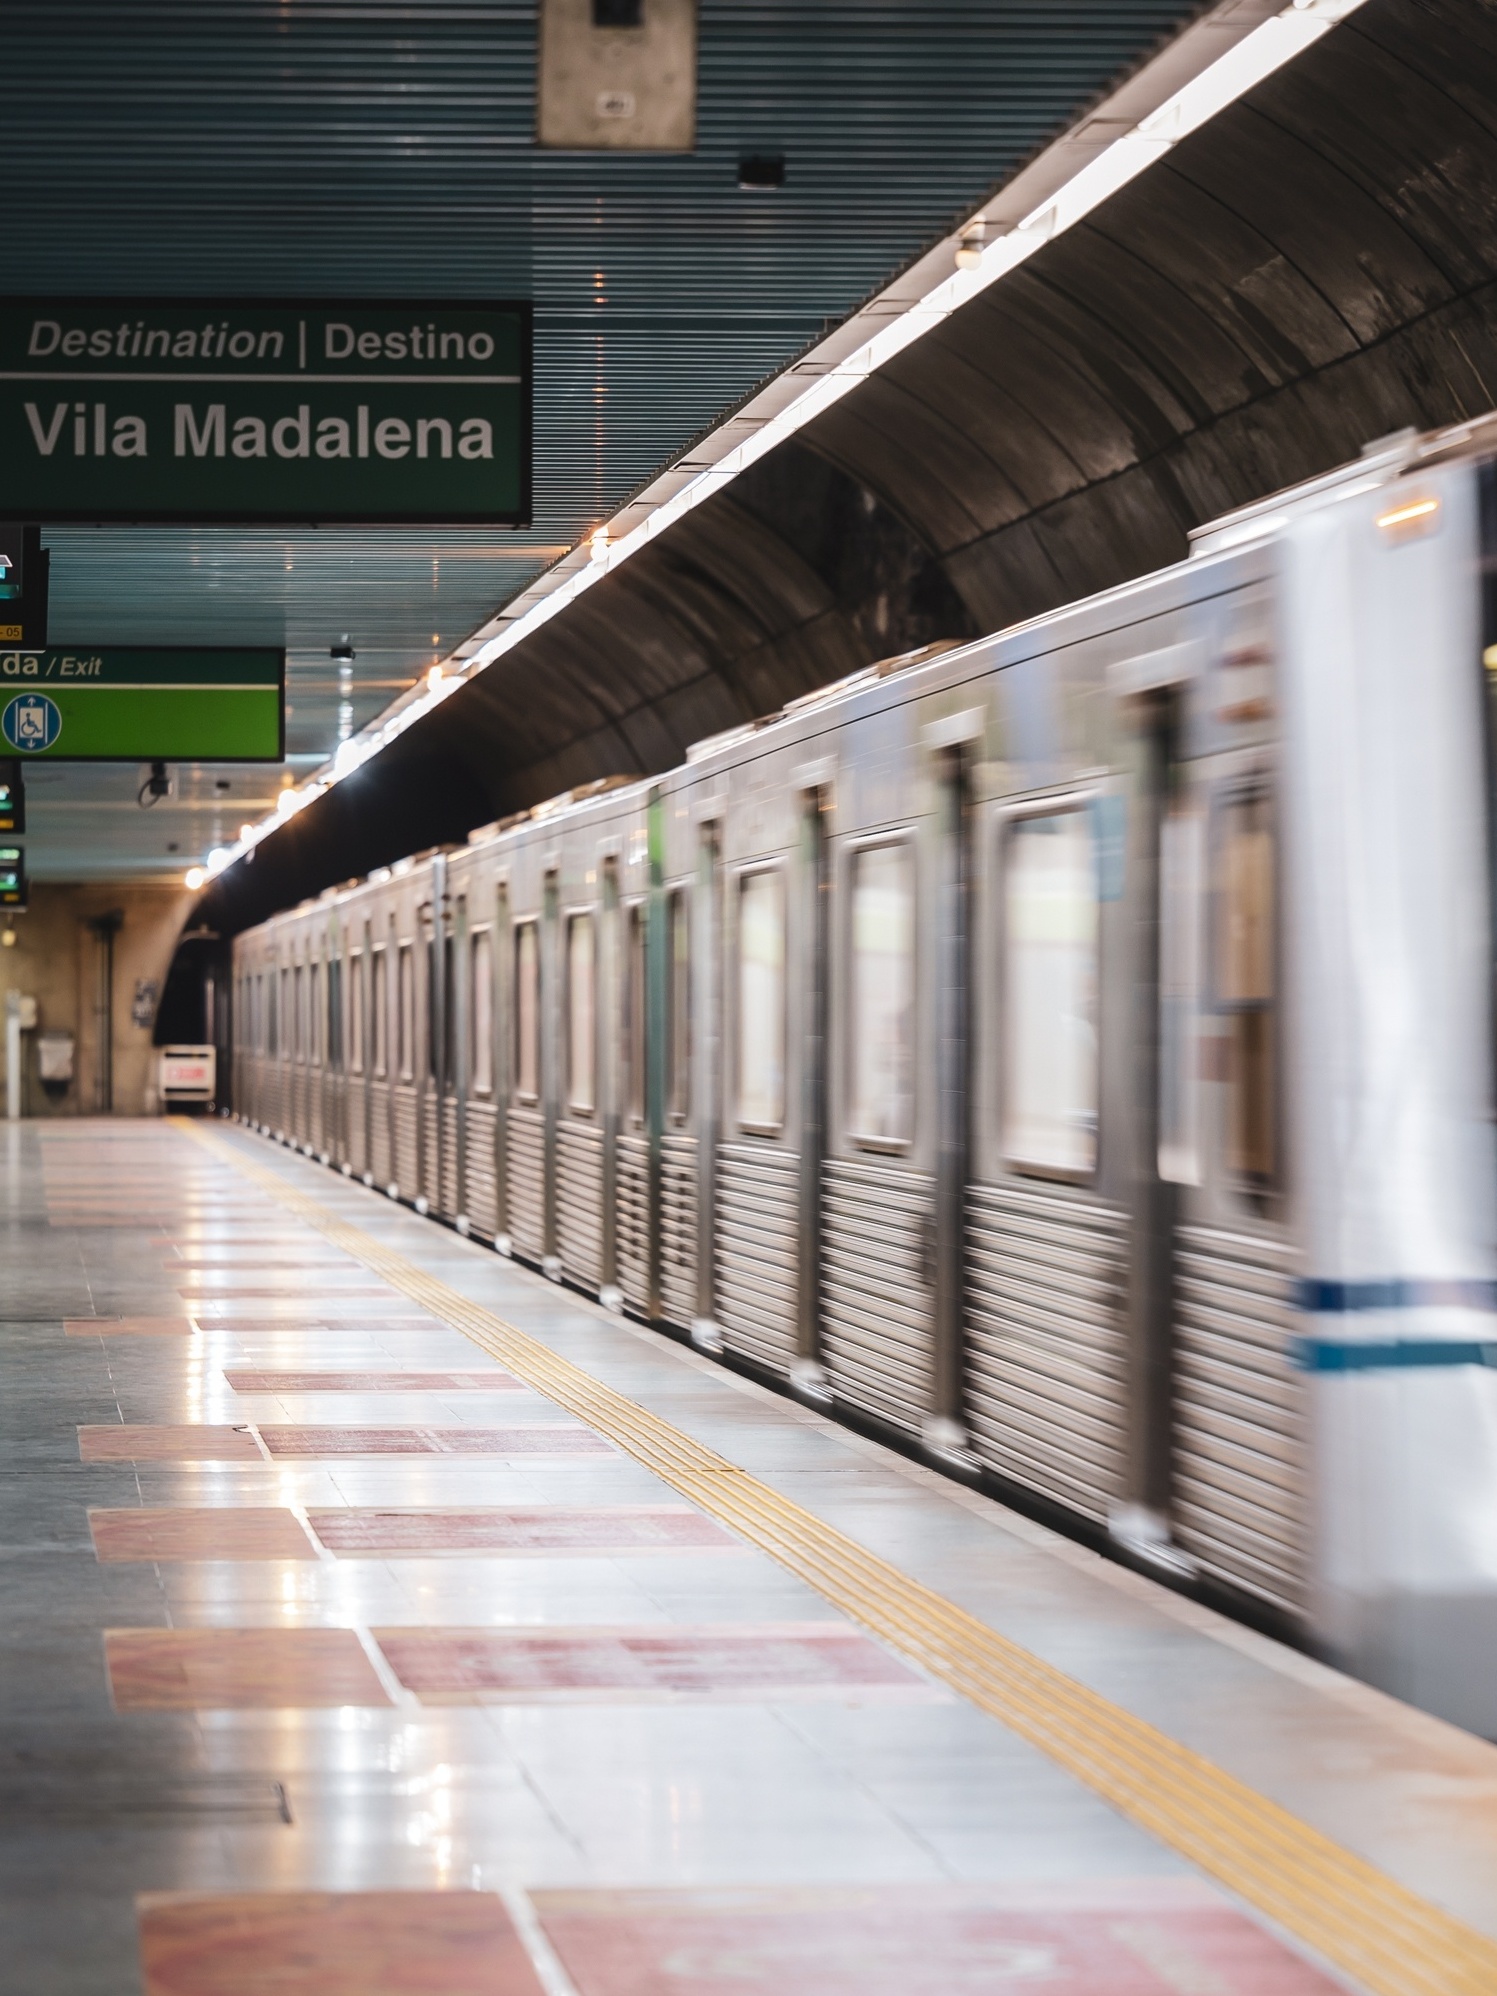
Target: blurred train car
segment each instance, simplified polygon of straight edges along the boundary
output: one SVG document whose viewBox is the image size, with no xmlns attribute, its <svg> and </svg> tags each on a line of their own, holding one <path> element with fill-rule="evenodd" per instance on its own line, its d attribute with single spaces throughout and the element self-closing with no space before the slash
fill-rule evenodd
<svg viewBox="0 0 1497 1996">
<path fill-rule="evenodd" d="M 888 661 L 697 747 L 662 778 L 595 785 L 279 917 L 237 940 L 233 1101 L 241 1118 L 579 1288 L 994 1487 L 1110 1533 L 1139 1557 L 1230 1592 L 1380 1684 L 1488 1734 L 1497 1733 L 1497 1391 L 1497 1177 L 1494 1173 L 1490 684 L 1493 438 L 1468 431 L 1388 440 L 1348 468 L 1201 530 L 1181 565 L 976 644 Z"/>
</svg>

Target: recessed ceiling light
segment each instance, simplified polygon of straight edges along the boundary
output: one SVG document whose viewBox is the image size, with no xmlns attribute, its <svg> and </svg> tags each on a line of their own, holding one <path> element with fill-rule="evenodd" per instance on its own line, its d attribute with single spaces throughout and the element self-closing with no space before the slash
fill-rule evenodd
<svg viewBox="0 0 1497 1996">
<path fill-rule="evenodd" d="M 738 162 L 738 185 L 741 189 L 758 190 L 778 189 L 785 185 L 786 163 L 784 153 L 755 153 L 742 155 Z"/>
</svg>

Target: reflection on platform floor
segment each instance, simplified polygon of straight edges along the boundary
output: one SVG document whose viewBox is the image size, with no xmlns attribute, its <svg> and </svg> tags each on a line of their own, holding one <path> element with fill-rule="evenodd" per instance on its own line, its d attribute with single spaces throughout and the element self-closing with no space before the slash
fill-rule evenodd
<svg viewBox="0 0 1497 1996">
<path fill-rule="evenodd" d="M 0 1632 L 0 1914 L 16 1988 L 55 1996 L 432 1996 L 949 1996 L 1011 1988 L 1064 1996 L 1317 1996 L 1348 1987 L 1472 1996 L 1497 1985 L 1497 1751 L 1331 1673 L 866 1442 L 252 1137 L 140 1123 L 12 1128 L 0 1146 L 0 1227 L 13 1280 L 0 1334 L 1 1501 L 8 1612 Z M 1163 1771 L 1156 1822 L 1126 1776 L 1141 1741 Z M 1250 1856 L 1267 1823 L 1284 1844 L 1260 1858 L 1267 1884 L 1252 1887 Z M 1000 1724 L 984 1670 L 1016 1716 Z"/>
</svg>

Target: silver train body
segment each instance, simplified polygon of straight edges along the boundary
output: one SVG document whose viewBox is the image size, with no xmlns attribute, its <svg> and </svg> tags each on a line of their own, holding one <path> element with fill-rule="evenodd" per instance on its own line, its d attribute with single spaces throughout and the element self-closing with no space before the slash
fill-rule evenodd
<svg viewBox="0 0 1497 1996">
<path fill-rule="evenodd" d="M 873 669 L 697 749 L 671 774 L 574 795 L 275 918 L 235 945 L 233 1105 L 240 1118 L 628 1313 L 659 1323 L 939 1462 L 1111 1533 L 1141 1557 L 1233 1591 L 1375 1682 L 1491 1735 L 1497 1730 L 1497 1390 L 1497 1199 L 1492 1106 L 1492 814 L 1481 573 L 1486 462 L 1470 439 L 1404 437 L 1330 478 L 1213 526 L 1180 566 L 982 642 Z"/>
</svg>

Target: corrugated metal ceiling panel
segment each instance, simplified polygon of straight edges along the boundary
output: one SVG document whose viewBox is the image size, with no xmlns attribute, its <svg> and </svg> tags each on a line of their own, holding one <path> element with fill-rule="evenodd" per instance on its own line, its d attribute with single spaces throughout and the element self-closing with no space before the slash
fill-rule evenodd
<svg viewBox="0 0 1497 1996">
<path fill-rule="evenodd" d="M 532 144 L 536 22 L 532 5 L 308 0 L 12 0 L 5 13 L 6 116 L 0 123 L 0 170 L 8 190 L 5 269 L 12 292 L 532 297 L 536 307 L 536 522 L 520 533 L 54 529 L 54 634 L 66 640 L 286 641 L 292 657 L 290 749 L 316 762 L 337 739 L 339 692 L 326 649 L 345 630 L 359 650 L 352 704 L 355 726 L 500 603 L 731 404 L 852 307 L 1198 7 L 1175 0 L 883 0 L 704 0 L 701 13 L 697 152 L 684 157 L 545 153 Z M 198 852 L 211 826 L 166 810 L 113 842 L 109 864 L 125 869 Z M 76 874 L 106 865 L 83 813 L 69 826 L 63 803 L 37 815 L 36 868 Z M 740 190 L 736 160 L 748 151 L 785 153 L 786 186 L 774 192 Z M 131 792 L 134 782 L 94 774 L 87 787 Z"/>
</svg>

